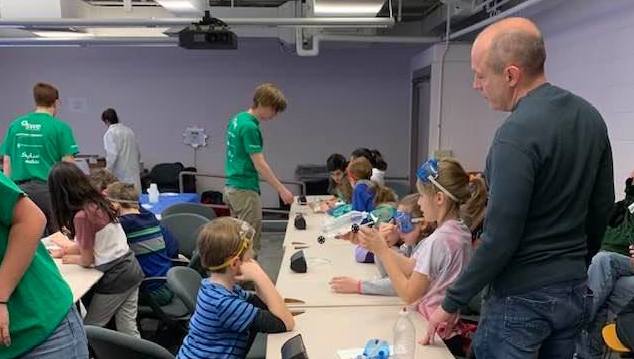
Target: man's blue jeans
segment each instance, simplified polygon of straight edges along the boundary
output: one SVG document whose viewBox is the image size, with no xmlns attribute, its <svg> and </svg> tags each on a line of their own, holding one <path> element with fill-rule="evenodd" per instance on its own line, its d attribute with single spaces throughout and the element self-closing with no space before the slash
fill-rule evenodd
<svg viewBox="0 0 634 359">
<path fill-rule="evenodd" d="M 585 281 L 572 281 L 542 287 L 520 295 L 501 296 L 491 293 L 483 304 L 483 310 L 473 346 L 477 358 L 500 359 L 530 358 L 571 359 L 575 351 L 575 343 L 581 331 L 586 324 L 591 302 L 591 298 Z"/>
</svg>

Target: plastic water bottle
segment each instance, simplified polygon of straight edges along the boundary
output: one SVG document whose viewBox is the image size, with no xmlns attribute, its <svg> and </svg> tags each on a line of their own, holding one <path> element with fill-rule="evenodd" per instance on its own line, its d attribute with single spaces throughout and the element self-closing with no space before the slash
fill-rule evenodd
<svg viewBox="0 0 634 359">
<path fill-rule="evenodd" d="M 153 183 L 151 183 L 149 188 L 148 191 L 148 197 L 149 203 L 155 204 L 153 203 L 158 203 L 159 199 L 159 192 L 157 186 L 157 184 Z"/>
<path fill-rule="evenodd" d="M 366 217 L 367 219 L 368 213 L 366 212 L 352 211 L 338 217 L 328 220 L 322 224 L 322 233 L 333 234 L 341 234 L 345 233 L 350 232 L 353 224 L 361 224 Z"/>
<path fill-rule="evenodd" d="M 399 359 L 414 359 L 416 347 L 416 333 L 414 324 L 410 319 L 406 308 L 403 308 L 399 313 L 399 317 L 394 326 L 393 333 L 394 336 L 393 341 L 394 358 Z"/>
</svg>

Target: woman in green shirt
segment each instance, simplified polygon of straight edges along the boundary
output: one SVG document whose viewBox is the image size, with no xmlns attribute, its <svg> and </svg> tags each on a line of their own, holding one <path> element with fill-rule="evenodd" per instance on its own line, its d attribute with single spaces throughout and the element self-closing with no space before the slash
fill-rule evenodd
<svg viewBox="0 0 634 359">
<path fill-rule="evenodd" d="M 11 181 L 0 173 L 0 255 L 0 359 L 7 359 L 19 357 L 29 359 L 59 358 L 72 359 L 88 359 L 87 342 L 81 319 L 73 304 L 72 293 L 57 267 L 40 240 L 46 221 L 44 215 L 32 201 Z"/>
</svg>

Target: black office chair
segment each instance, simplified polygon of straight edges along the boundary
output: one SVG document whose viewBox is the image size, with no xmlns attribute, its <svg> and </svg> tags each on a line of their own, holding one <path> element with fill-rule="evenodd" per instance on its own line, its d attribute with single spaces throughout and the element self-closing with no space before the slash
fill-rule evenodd
<svg viewBox="0 0 634 359">
<path fill-rule="evenodd" d="M 177 203 L 167 208 L 162 212 L 161 216 L 166 217 L 175 214 L 187 213 L 192 214 L 197 214 L 202 216 L 210 220 L 217 218 L 215 211 L 210 207 L 205 206 L 201 204 L 195 203 Z"/>
<path fill-rule="evenodd" d="M 145 319 L 150 319 L 158 321 L 153 337 L 157 338 L 163 333 L 167 331 L 176 332 L 183 335 L 187 333 L 190 316 L 190 312 L 183 302 L 174 294 L 170 302 L 164 305 L 160 305 L 147 292 L 139 291 L 139 301 L 137 319 L 140 324 Z M 151 277 L 144 279 L 144 283 L 155 281 L 166 282 L 167 277 Z"/>
<path fill-rule="evenodd" d="M 203 225 L 207 224 L 210 220 L 198 214 L 184 213 L 179 213 L 161 217 L 161 225 L 165 227 L 177 241 L 179 246 L 179 252 L 189 259 L 191 259 L 196 248 L 197 238 L 200 230 Z"/>
<path fill-rule="evenodd" d="M 172 267 L 167 274 L 167 284 L 170 289 L 182 302 L 189 311 L 191 316 L 195 310 L 198 291 L 201 285 L 202 277 L 196 270 L 188 267 Z"/>
<path fill-rule="evenodd" d="M 196 172 L 196 168 L 192 167 L 184 167 L 182 163 L 177 162 L 175 163 L 161 163 L 154 166 L 148 174 L 142 177 L 143 189 L 146 190 L 150 183 L 156 183 L 160 192 L 180 192 L 179 183 L 179 175 L 181 171 Z M 195 176 L 188 175 L 183 177 L 183 192 L 190 193 L 196 193 L 196 180 Z"/>
<path fill-rule="evenodd" d="M 89 344 L 95 355 L 96 359 L 174 359 L 173 355 L 163 347 L 155 343 L 111 330 L 99 327 L 87 325 L 85 328 Z"/>
</svg>

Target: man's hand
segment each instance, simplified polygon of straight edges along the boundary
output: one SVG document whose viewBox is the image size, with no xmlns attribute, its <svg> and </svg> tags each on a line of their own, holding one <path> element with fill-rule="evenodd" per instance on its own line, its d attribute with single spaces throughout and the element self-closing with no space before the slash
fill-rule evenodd
<svg viewBox="0 0 634 359">
<path fill-rule="evenodd" d="M 434 338 L 437 333 L 442 339 L 451 334 L 454 327 L 458 319 L 458 313 L 447 313 L 440 305 L 432 314 L 428 322 L 427 330 L 424 337 L 418 343 L 425 345 L 430 345 L 434 343 Z"/>
<path fill-rule="evenodd" d="M 292 204 L 294 200 L 294 196 L 292 192 L 291 192 L 285 187 L 284 187 L 280 190 L 279 195 L 284 203 L 287 205 L 288 205 Z"/>
</svg>

